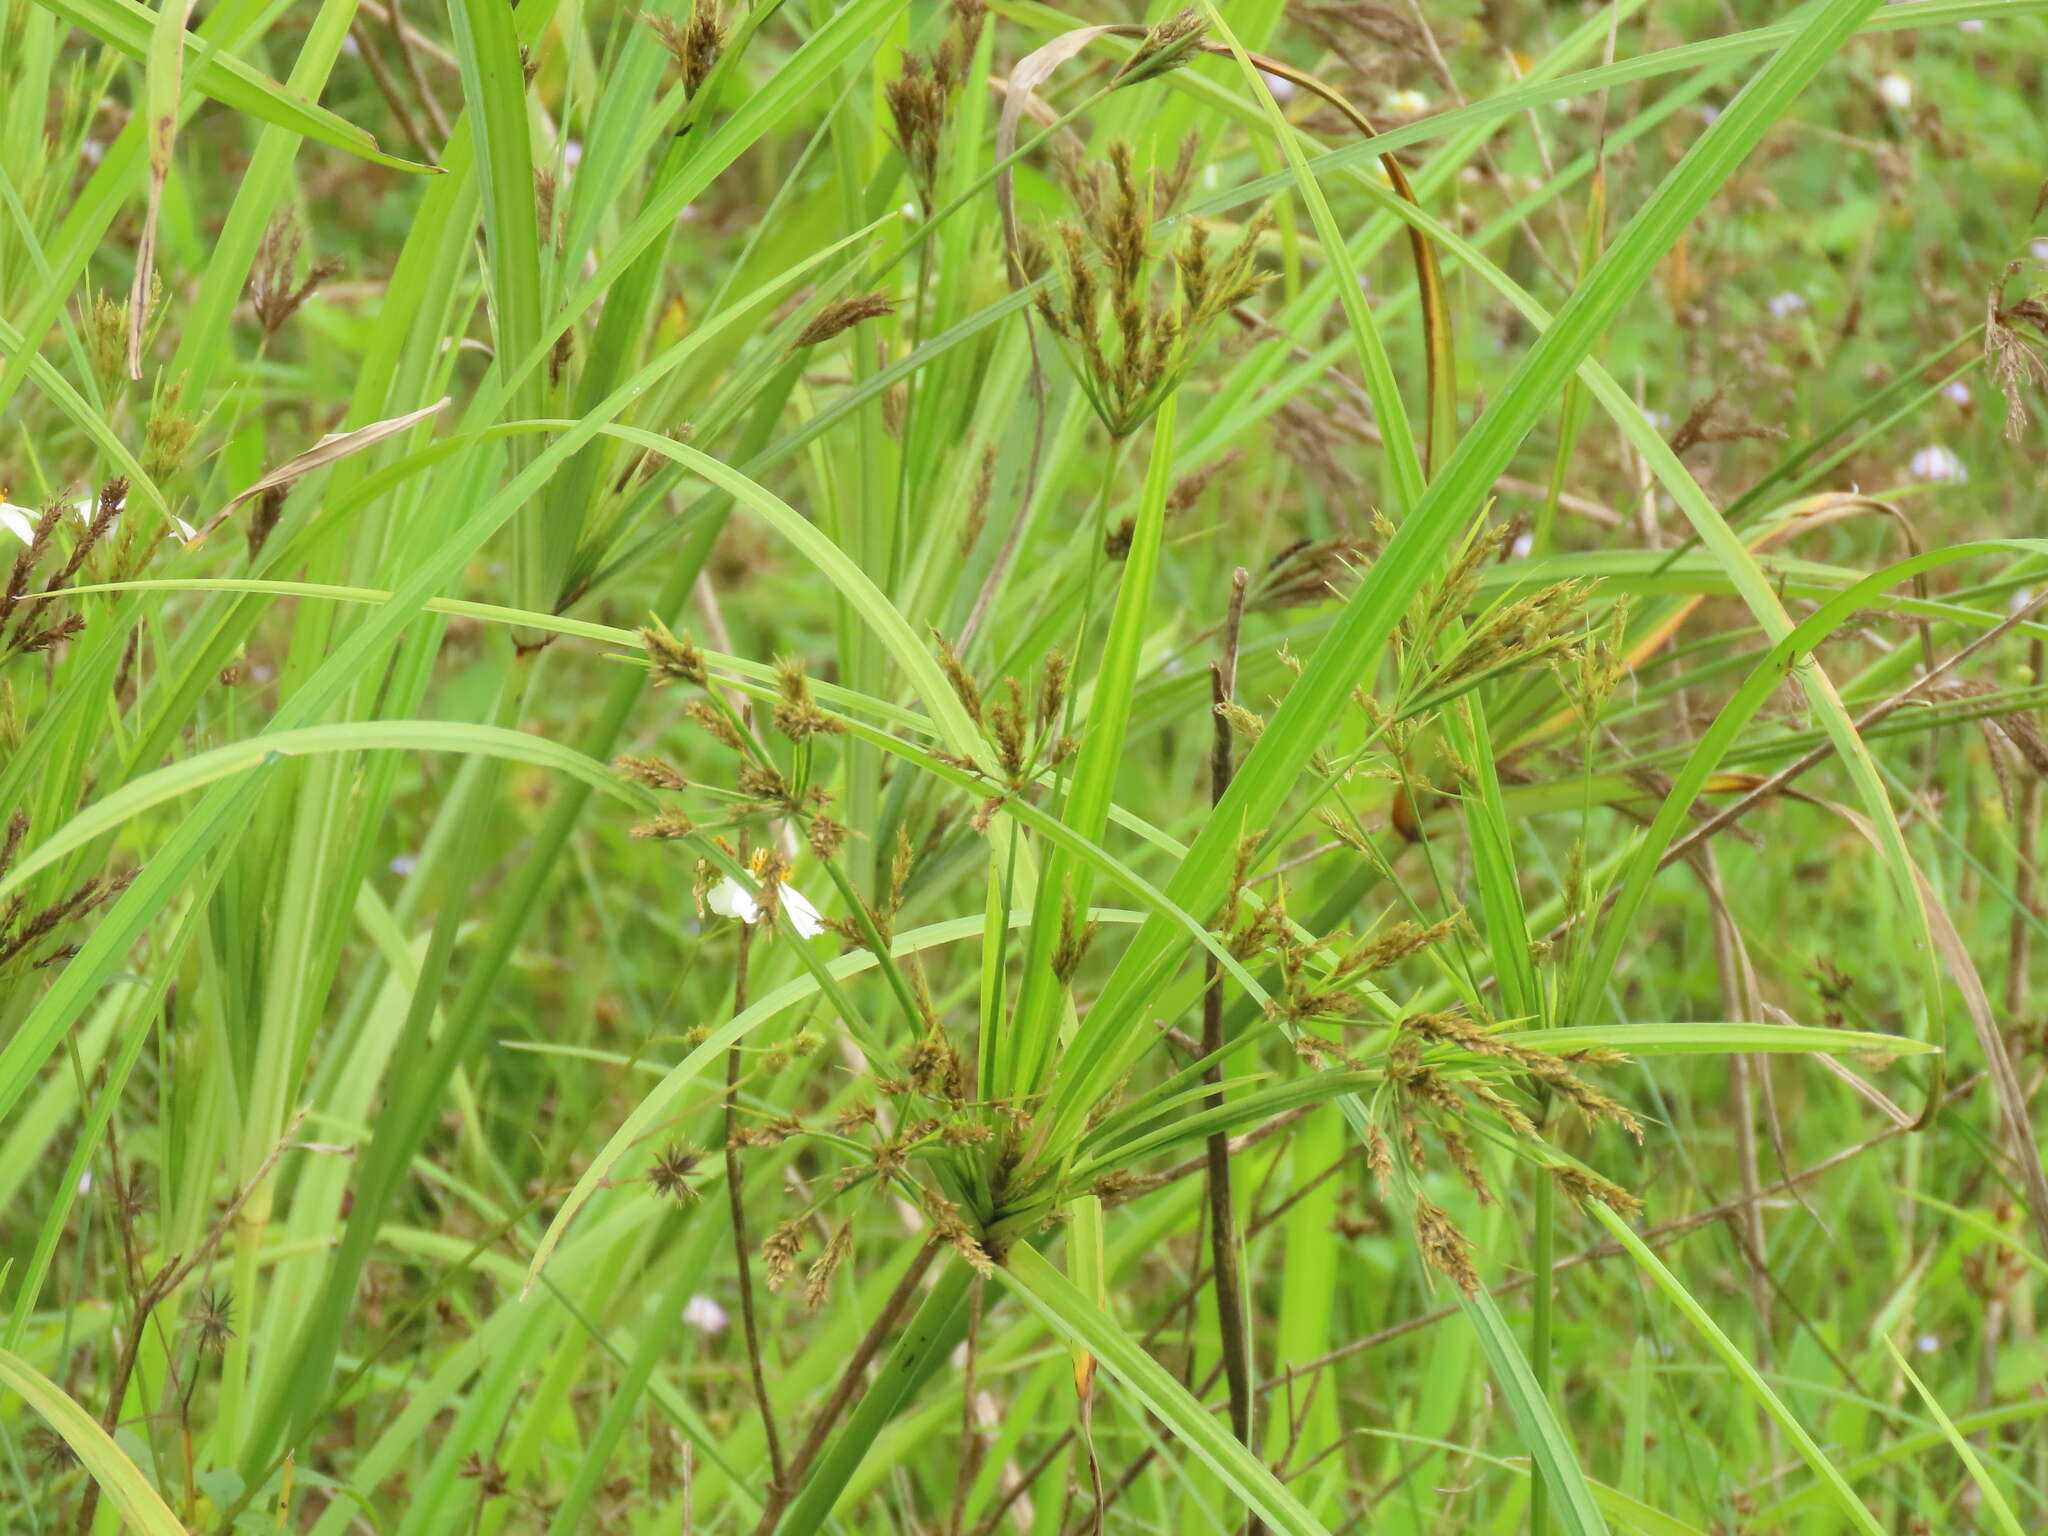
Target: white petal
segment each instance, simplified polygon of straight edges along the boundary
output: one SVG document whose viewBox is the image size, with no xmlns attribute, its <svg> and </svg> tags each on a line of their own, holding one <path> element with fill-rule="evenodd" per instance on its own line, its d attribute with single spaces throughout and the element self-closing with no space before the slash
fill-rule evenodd
<svg viewBox="0 0 2048 1536">
<path fill-rule="evenodd" d="M 781 906 L 793 929 L 803 938 L 813 938 L 824 932 L 824 925 L 817 909 L 808 899 L 787 884 L 780 888 Z"/>
<path fill-rule="evenodd" d="M 707 895 L 706 905 L 712 913 L 738 919 L 750 925 L 759 921 L 759 908 L 752 894 L 729 877 L 720 881 Z"/>
<path fill-rule="evenodd" d="M 1909 463 L 1909 471 L 1917 479 L 1934 482 L 1966 483 L 1969 477 L 1966 467 L 1953 451 L 1943 445 L 1930 445 L 1915 452 Z"/>
<path fill-rule="evenodd" d="M 0 524 L 25 544 L 32 543 L 36 519 L 26 509 L 10 503 L 0 503 Z"/>
<path fill-rule="evenodd" d="M 700 1294 L 693 1294 L 683 1310 L 682 1319 L 686 1324 L 708 1335 L 715 1335 L 724 1331 L 729 1325 L 729 1318 L 725 1309 L 714 1299 Z"/>
<path fill-rule="evenodd" d="M 189 543 L 197 535 L 194 527 L 183 519 L 174 516 L 173 520 L 178 530 L 178 537 L 181 543 Z"/>
<path fill-rule="evenodd" d="M 1914 94 L 1913 82 L 1905 75 L 1894 72 L 1883 75 L 1877 83 L 1877 93 L 1887 105 L 1902 111 L 1911 106 Z"/>
</svg>

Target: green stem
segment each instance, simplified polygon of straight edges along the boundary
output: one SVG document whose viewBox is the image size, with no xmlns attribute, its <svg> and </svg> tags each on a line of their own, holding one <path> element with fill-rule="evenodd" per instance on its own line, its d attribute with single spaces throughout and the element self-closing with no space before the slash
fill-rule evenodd
<svg viewBox="0 0 2048 1536">
<path fill-rule="evenodd" d="M 1549 1399 L 1555 1230 L 1554 1185 L 1546 1170 L 1539 1168 L 1533 1171 L 1536 1179 L 1534 1225 L 1531 1368 L 1539 1392 Z M 1530 1536 L 1545 1536 L 1548 1526 L 1549 1495 L 1547 1485 L 1540 1471 L 1532 1465 L 1530 1520 Z"/>
<path fill-rule="evenodd" d="M 964 1334 L 967 1300 L 976 1272 L 963 1262 L 947 1264 L 886 1359 L 857 1408 L 816 1461 L 801 1490 L 774 1529 L 776 1536 L 806 1536 L 821 1529 L 870 1447 L 905 1403 L 920 1389 Z"/>
</svg>

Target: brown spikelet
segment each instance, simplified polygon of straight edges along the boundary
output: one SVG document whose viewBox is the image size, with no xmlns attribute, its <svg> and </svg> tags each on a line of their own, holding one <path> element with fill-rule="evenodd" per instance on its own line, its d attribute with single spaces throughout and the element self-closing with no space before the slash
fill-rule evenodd
<svg viewBox="0 0 2048 1536">
<path fill-rule="evenodd" d="M 1117 89 L 1159 76 L 1183 65 L 1191 58 L 1206 29 L 1200 14 L 1195 9 L 1186 9 L 1155 25 L 1112 79 L 1111 88 Z"/>
<path fill-rule="evenodd" d="M 924 1202 L 935 1231 L 978 1273 L 986 1276 L 994 1273 L 994 1262 L 980 1236 L 962 1219 L 958 1205 L 935 1193 L 926 1190 Z"/>
<path fill-rule="evenodd" d="M 1554 1182 L 1563 1193 L 1582 1209 L 1594 1202 L 1602 1203 L 1625 1217 L 1632 1217 L 1640 1212 L 1643 1203 L 1635 1195 L 1606 1179 L 1576 1165 L 1553 1165 L 1548 1170 Z"/>
<path fill-rule="evenodd" d="M 851 1245 L 851 1219 L 847 1218 L 834 1232 L 821 1256 L 806 1270 L 805 1306 L 815 1312 L 827 1298 L 831 1279 L 849 1254 Z"/>
<path fill-rule="evenodd" d="M 643 18 L 682 71 L 686 96 L 694 97 L 705 81 L 722 52 L 726 41 L 726 30 L 717 0 L 693 0 L 688 19 L 679 22 L 675 18 L 648 14 Z"/>
<path fill-rule="evenodd" d="M 4 834 L 0 834 L 0 878 L 4 876 L 12 866 L 30 825 L 30 818 L 25 810 L 17 808 L 9 819 Z"/>
<path fill-rule="evenodd" d="M 702 685 L 708 676 L 703 655 L 687 636 L 677 637 L 658 619 L 652 626 L 640 628 L 638 636 L 653 666 L 653 684 L 660 687 L 676 681 Z"/>
<path fill-rule="evenodd" d="M 963 707 L 978 726 L 984 723 L 984 707 L 979 688 L 944 635 L 934 628 L 932 632 L 938 648 L 941 667 Z"/>
<path fill-rule="evenodd" d="M 841 334 L 864 321 L 893 313 L 895 308 L 894 301 L 877 291 L 827 305 L 801 330 L 792 346 L 792 352 L 817 345 Z"/>
<path fill-rule="evenodd" d="M 678 811 L 664 810 L 651 819 L 635 825 L 630 831 L 633 838 L 647 840 L 676 840 L 690 837 L 696 830 L 696 825 L 688 816 Z"/>
<path fill-rule="evenodd" d="M 1451 1220 L 1447 1213 L 1426 1198 L 1417 1195 L 1414 1216 L 1415 1231 L 1425 1259 L 1431 1266 L 1448 1277 L 1469 1296 L 1478 1290 L 1478 1276 L 1470 1256 L 1471 1245 L 1469 1237 Z"/>
<path fill-rule="evenodd" d="M 303 279 L 294 279 L 302 244 L 302 234 L 287 215 L 273 220 L 264 230 L 246 284 L 246 294 L 255 317 L 266 338 L 274 337 L 325 281 L 341 271 L 341 263 L 336 261 L 312 262 Z"/>
<path fill-rule="evenodd" d="M 806 1215 L 800 1214 L 785 1221 L 772 1232 L 764 1242 L 761 1250 L 768 1288 L 778 1292 L 794 1271 L 796 1260 L 802 1250 L 810 1226 Z"/>
<path fill-rule="evenodd" d="M 654 788 L 668 790 L 682 790 L 689 787 L 689 782 L 680 771 L 661 759 L 631 755 L 622 755 L 614 759 L 612 766 L 624 779 Z"/>
</svg>

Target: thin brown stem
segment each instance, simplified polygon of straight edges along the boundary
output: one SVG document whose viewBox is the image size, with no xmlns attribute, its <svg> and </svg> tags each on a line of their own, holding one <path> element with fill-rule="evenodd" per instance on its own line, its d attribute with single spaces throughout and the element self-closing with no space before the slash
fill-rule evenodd
<svg viewBox="0 0 2048 1536">
<path fill-rule="evenodd" d="M 134 1311 L 123 1339 L 101 1424 L 110 1435 L 119 1425 L 121 1407 L 138 1360 L 141 1344 L 158 1306 L 178 1289 L 199 1265 L 209 1260 L 240 1214 L 247 1200 L 269 1177 L 295 1134 L 306 1111 L 300 1110 L 254 1174 L 224 1208 L 190 1256 L 171 1255 L 135 1293 Z M 99 1483 L 88 1479 L 83 1492 L 77 1531 L 83 1536 L 92 1529 L 98 1505 Z M 113 1120 L 109 1117 L 109 1142 L 116 1186 L 111 1192 L 118 1207 L 128 1199 L 128 1189 L 121 1183 Z"/>
<path fill-rule="evenodd" d="M 728 1051 L 724 1117 L 726 1179 L 729 1213 L 736 1255 L 744 1341 L 753 1391 L 763 1426 L 770 1459 L 771 1488 L 782 1486 L 784 1471 L 783 1455 L 765 1379 L 753 1291 L 750 1242 L 745 1211 L 736 1124 L 740 1055 L 737 1046 Z M 739 930 L 733 1010 L 735 1018 L 746 1009 L 751 927 L 742 923 Z"/>
<path fill-rule="evenodd" d="M 970 1295 L 963 1376 L 961 1434 L 961 1461 L 946 1529 L 953 1536 L 959 1536 L 967 1493 L 979 1470 L 985 1448 L 977 1427 L 976 1397 L 977 1389 L 976 1374 L 981 1316 L 984 1302 L 985 1276 L 976 1274 Z"/>
<path fill-rule="evenodd" d="M 1239 1260 L 1241 1241 L 1233 1201 L 1229 1135 L 1220 1129 L 1207 1138 L 1207 1192 L 1213 1279 L 1222 1357 L 1228 1385 L 1233 1435 L 1248 1447 L 1252 1445 L 1254 1404 L 1249 1329 Z M 1212 723 L 1211 788 L 1212 804 L 1222 801 L 1234 774 L 1232 730 L 1224 712 L 1234 700 L 1240 639 L 1249 573 L 1241 566 L 1234 571 L 1220 659 L 1211 668 Z M 1224 1046 L 1224 997 L 1220 970 L 1213 955 L 1206 959 L 1202 1043 L 1204 1055 L 1215 1057 Z M 1203 1079 L 1217 1088 L 1205 1098 L 1206 1107 L 1219 1110 L 1225 1101 L 1221 1060 L 1207 1067 Z M 1247 1515 L 1246 1536 L 1260 1536 L 1264 1524 L 1254 1515 Z"/>
<path fill-rule="evenodd" d="M 1666 850 L 1659 863 L 1660 870 L 1711 836 L 1732 825 L 1754 807 L 1780 792 L 1795 779 L 1833 754 L 1832 739 L 1823 741 L 1794 761 L 1765 779 L 1734 802 L 1700 824 Z M 1872 706 L 1853 722 L 1853 729 L 1860 735 L 1904 706 L 1944 675 L 2018 625 L 2032 618 L 2048 601 L 2048 593 L 2044 593 L 1943 660 L 1932 665 L 1896 693 Z"/>
<path fill-rule="evenodd" d="M 419 54 L 414 45 L 414 32 L 401 15 L 400 0 L 388 0 L 388 20 L 401 58 L 438 142 L 445 145 L 450 133 L 449 122 L 425 76 Z"/>
<path fill-rule="evenodd" d="M 358 54 L 364 62 L 377 88 L 396 118 L 402 131 L 411 140 L 427 164 L 435 163 L 434 148 L 408 109 L 398 84 L 364 28 L 352 33 Z"/>
<path fill-rule="evenodd" d="M 1305 1377 L 1462 1314 L 1459 1306 L 1447 1306 L 1403 1320 L 1324 1354 L 1291 1371 L 1293 1377 Z M 1907 1133 L 1907 1126 L 1894 1125 L 1757 1191 L 1754 1198 L 1763 1199 L 1798 1190 L 1801 1186 L 1874 1148 Z M 1642 1231 L 1638 1236 L 1653 1250 L 1663 1248 L 1694 1232 L 1732 1217 L 1753 1197 L 1746 1195 Z M 1071 1440 L 1074 1431 L 1064 1431 L 979 1524 L 971 1536 L 991 1536 L 1011 1504 L 1043 1473 Z M 1620 1256 L 1628 1252 L 1619 1242 L 1605 1241 L 1558 1260 L 1551 1269 L 1554 1276 L 1589 1263 Z M 1489 1288 L 1488 1295 L 1501 1300 L 1530 1286 L 1533 1274 L 1525 1273 Z M 1119 1479 L 1109 1498 L 1131 1484 L 1156 1452 L 1149 1446 Z M 1944 1101 L 1951 1104 L 1967 1096 L 1987 1074 L 1979 1072 L 1951 1088 Z M 1166 1307 L 1159 1322 L 1145 1336 L 1147 1343 L 1184 1302 L 1177 1296 Z M 1198 1399 L 1212 1390 L 1223 1372 L 1219 1363 L 1195 1390 Z M 1284 1212 L 1292 1199 L 1253 1222 L 1253 1232 Z M 1278 1389 L 1280 1380 L 1270 1378 L 1255 1387 L 1260 1396 Z M 1198 1286 L 1208 1278 L 1202 1274 L 1193 1283 Z M 1228 1405 L 1213 1404 L 1212 1412 Z"/>
<path fill-rule="evenodd" d="M 867 1369 L 883 1343 L 913 1301 L 919 1284 L 945 1241 L 934 1232 L 922 1244 L 841 1373 L 830 1398 L 818 1414 L 802 1444 L 784 1472 L 778 1471 L 769 1491 L 755 1536 L 770 1536 L 834 1428 L 856 1396 Z"/>
</svg>

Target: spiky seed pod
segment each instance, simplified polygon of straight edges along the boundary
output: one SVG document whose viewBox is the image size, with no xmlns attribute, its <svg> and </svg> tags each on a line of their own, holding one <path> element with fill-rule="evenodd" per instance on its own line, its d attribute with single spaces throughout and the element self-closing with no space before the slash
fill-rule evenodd
<svg viewBox="0 0 2048 1536">
<path fill-rule="evenodd" d="M 660 1153 L 646 1175 L 648 1182 L 657 1194 L 680 1204 L 695 1200 L 696 1193 L 687 1180 L 699 1168 L 700 1156 L 695 1149 L 680 1143 L 672 1143 Z"/>
<path fill-rule="evenodd" d="M 188 1319 L 194 1331 L 194 1343 L 201 1353 L 222 1355 L 236 1334 L 232 1322 L 232 1297 L 228 1292 L 208 1286 L 199 1292 Z"/>
</svg>

